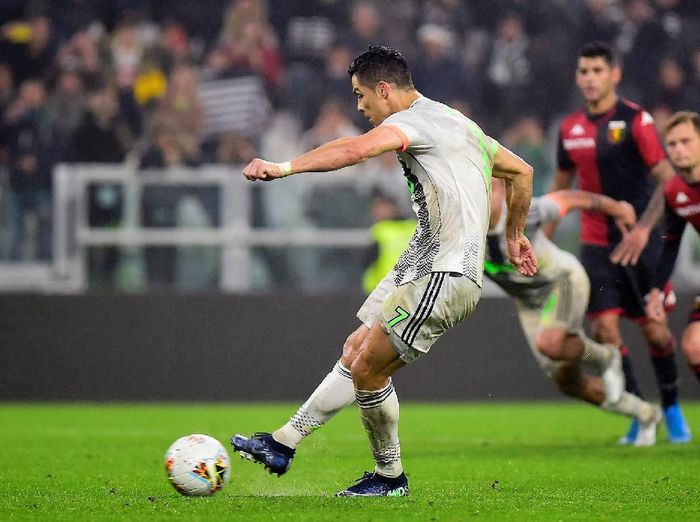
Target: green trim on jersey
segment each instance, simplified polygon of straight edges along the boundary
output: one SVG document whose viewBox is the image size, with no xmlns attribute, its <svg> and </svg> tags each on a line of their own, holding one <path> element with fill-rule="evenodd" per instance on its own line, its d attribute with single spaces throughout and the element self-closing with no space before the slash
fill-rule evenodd
<svg viewBox="0 0 700 522">
<path fill-rule="evenodd" d="M 487 137 L 481 128 L 477 124 L 470 120 L 469 121 L 469 126 L 471 130 L 475 135 L 480 145 L 482 155 L 483 165 L 482 175 L 488 196 L 490 197 L 491 193 L 491 181 L 493 166 L 493 159 L 498 149 L 499 145 L 497 141 L 492 139 L 490 148 L 487 142 Z"/>
<path fill-rule="evenodd" d="M 541 316 L 543 320 L 549 319 L 555 311 L 558 299 L 556 293 L 551 293 L 543 308 Z"/>
<path fill-rule="evenodd" d="M 485 260 L 484 263 L 484 270 L 490 275 L 495 275 L 503 273 L 511 273 L 516 271 L 515 267 L 510 264 L 500 264 Z"/>
</svg>

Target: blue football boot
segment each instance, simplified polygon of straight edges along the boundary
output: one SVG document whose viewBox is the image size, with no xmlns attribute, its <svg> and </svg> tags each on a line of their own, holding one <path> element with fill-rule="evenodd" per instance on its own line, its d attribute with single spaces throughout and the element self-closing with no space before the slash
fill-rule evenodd
<svg viewBox="0 0 700 522">
<path fill-rule="evenodd" d="M 407 496 L 409 492 L 408 482 L 404 473 L 395 478 L 385 477 L 376 473 L 364 472 L 363 477 L 357 480 L 355 484 L 336 494 L 336 496 L 366 496 L 370 497 L 379 496 Z"/>
<path fill-rule="evenodd" d="M 231 444 L 234 450 L 240 454 L 242 458 L 246 458 L 257 463 L 262 463 L 267 470 L 280 476 L 288 471 L 294 456 L 295 450 L 274 440 L 271 434 L 263 432 L 255 433 L 249 438 L 236 434 L 231 439 Z"/>
<path fill-rule="evenodd" d="M 674 404 L 664 409 L 664 416 L 669 443 L 685 443 L 690 442 L 692 437 L 691 432 L 685 420 L 682 412 L 678 404 Z"/>
<path fill-rule="evenodd" d="M 634 444 L 637 438 L 639 431 L 639 422 L 637 419 L 633 419 L 631 423 L 627 433 L 616 442 L 620 445 L 630 445 Z"/>
</svg>

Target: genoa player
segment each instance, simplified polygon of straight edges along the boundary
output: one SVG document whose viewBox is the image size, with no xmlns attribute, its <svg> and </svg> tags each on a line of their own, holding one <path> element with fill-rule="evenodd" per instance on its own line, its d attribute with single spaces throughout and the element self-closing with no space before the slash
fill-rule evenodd
<svg viewBox="0 0 700 522">
<path fill-rule="evenodd" d="M 665 313 L 661 304 L 663 300 L 663 283 L 671 274 L 679 251 L 682 234 L 689 222 L 700 234 L 700 117 L 697 113 L 681 111 L 673 115 L 665 125 L 664 132 L 666 148 L 672 163 L 678 169 L 678 173 L 665 187 L 665 213 L 666 229 L 662 254 L 658 264 L 653 288 L 649 295 L 647 306 L 647 315 L 651 321 L 664 321 Z M 700 381 L 700 294 L 696 297 L 681 343 L 682 349 L 694 374 Z"/>
<path fill-rule="evenodd" d="M 399 403 L 391 378 L 398 369 L 427 353 L 439 337 L 473 312 L 481 295 L 485 242 L 489 219 L 489 195 L 491 175 L 505 179 L 509 196 L 506 230 L 507 250 L 512 265 L 524 275 L 536 274 L 536 260 L 523 231 L 532 193 L 532 167 L 485 134 L 476 124 L 454 109 L 422 96 L 413 86 L 407 63 L 398 51 L 385 47 L 371 47 L 353 61 L 348 71 L 359 110 L 375 128 L 361 136 L 336 140 L 281 165 L 255 158 L 242 172 L 248 180 L 273 180 L 299 172 L 329 171 L 348 166 L 389 151 L 395 151 L 403 169 L 418 220 L 416 232 L 392 271 L 378 284 L 357 313 L 362 325 L 347 338 L 340 361 L 288 423 L 271 434 L 257 434 L 250 438 L 234 435 L 231 441 L 235 451 L 261 463 L 278 475 L 287 471 L 299 443 L 341 409 L 356 400 L 369 440 L 376 468 L 337 495 L 343 496 L 407 496 L 408 482 L 401 461 L 398 430 Z"/>
<path fill-rule="evenodd" d="M 661 249 L 660 233 L 653 227 L 663 212 L 663 183 L 673 178 L 673 169 L 665 154 L 655 129 L 651 115 L 636 105 L 617 96 L 616 87 L 621 77 L 621 70 L 610 47 L 601 43 L 590 43 L 580 50 L 576 72 L 576 83 L 586 102 L 586 108 L 568 116 L 561 122 L 557 170 L 552 190 L 569 188 L 576 177 L 580 189 L 609 196 L 632 204 L 641 219 L 626 235 L 619 232 L 609 217 L 590 211 L 582 211 L 581 260 L 591 280 L 591 290 L 588 313 L 594 337 L 600 342 L 618 345 L 622 354 L 628 390 L 639 395 L 639 389 L 632 373 L 627 351 L 620 334 L 619 317 L 623 315 L 638 323 L 647 342 L 661 397 L 669 440 L 673 442 L 688 442 L 690 435 L 678 403 L 677 369 L 675 361 L 675 341 L 666 321 L 650 321 L 646 320 L 644 297 L 651 289 L 651 277 Z M 633 422 L 627 435 L 619 441 L 623 444 L 634 444 L 639 424 Z M 669 286 L 665 306 L 672 306 L 673 296 Z"/>
</svg>

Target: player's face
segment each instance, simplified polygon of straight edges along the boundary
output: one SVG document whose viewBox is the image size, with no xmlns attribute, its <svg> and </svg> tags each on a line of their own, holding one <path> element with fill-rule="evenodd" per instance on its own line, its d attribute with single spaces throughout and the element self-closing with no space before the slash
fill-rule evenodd
<svg viewBox="0 0 700 522">
<path fill-rule="evenodd" d="M 700 164 L 700 134 L 691 122 L 683 122 L 671 128 L 666 134 L 665 137 L 666 148 L 670 159 L 675 167 L 692 175 L 693 171 L 698 170 L 693 177 L 698 178 L 689 181 L 700 181 L 700 170 L 695 168 Z"/>
<path fill-rule="evenodd" d="M 360 83 L 355 74 L 351 77 L 353 92 L 357 101 L 357 108 L 370 122 L 374 127 L 380 124 L 390 115 L 389 106 L 385 98 L 381 96 L 378 87 L 372 88 Z"/>
<path fill-rule="evenodd" d="M 587 103 L 594 103 L 602 100 L 613 93 L 616 86 L 620 79 L 620 71 L 618 67 L 614 67 L 609 64 L 601 57 L 579 57 L 576 73 L 576 83 Z"/>
</svg>

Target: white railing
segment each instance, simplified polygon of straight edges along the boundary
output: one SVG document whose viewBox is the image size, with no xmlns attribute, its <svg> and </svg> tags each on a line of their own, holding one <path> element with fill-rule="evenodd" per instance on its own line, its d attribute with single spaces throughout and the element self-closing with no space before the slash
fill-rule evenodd
<svg viewBox="0 0 700 522">
<path fill-rule="evenodd" d="M 219 289 L 225 292 L 245 292 L 251 290 L 254 258 L 251 251 L 255 247 L 281 248 L 292 247 L 366 248 L 372 242 L 367 228 L 317 228 L 285 214 L 289 209 L 274 208 L 277 223 L 285 223 L 285 228 L 253 228 L 251 221 L 252 184 L 240 175 L 241 167 L 208 166 L 194 170 L 160 171 L 138 171 L 130 165 L 62 165 L 55 168 L 53 204 L 54 219 L 53 263 L 47 266 L 36 263 L 0 264 L 0 291 L 36 291 L 70 293 L 80 293 L 87 290 L 87 250 L 92 247 L 114 246 L 129 249 L 151 246 L 214 246 L 220 248 Z M 218 186 L 219 225 L 199 228 L 162 228 L 144 227 L 141 222 L 142 196 L 147 186 Z M 115 184 L 122 187 L 124 209 L 122 224 L 119 228 L 91 227 L 88 222 L 88 187 L 102 184 Z M 674 276 L 677 287 L 687 291 L 697 291 L 700 287 L 700 242 L 695 232 L 691 229 L 684 237 Z M 361 179 L 339 176 L 310 175 L 271 184 L 258 184 L 262 191 L 289 189 L 291 193 L 283 195 L 289 200 L 317 185 L 358 184 L 358 191 L 367 190 Z M 485 296 L 503 295 L 495 286 L 486 282 Z"/>
<path fill-rule="evenodd" d="M 251 228 L 251 184 L 240 175 L 241 169 L 213 166 L 192 170 L 140 172 L 124 167 L 111 167 L 87 165 L 60 165 L 54 173 L 54 274 L 61 281 L 65 291 L 80 292 L 86 290 L 86 252 L 88 247 L 107 246 L 131 247 L 154 246 L 221 246 L 221 266 L 220 289 L 227 292 L 242 292 L 250 290 L 251 247 L 350 247 L 363 248 L 371 245 L 371 238 L 367 229 L 335 229 L 297 228 L 283 229 Z M 218 186 L 221 225 L 215 228 L 144 228 L 140 222 L 141 200 L 145 187 L 154 185 L 169 186 Z M 124 225 L 117 229 L 95 228 L 89 226 L 87 219 L 88 187 L 94 184 L 117 184 L 123 186 L 124 200 Z M 320 176 L 316 182 L 323 182 Z"/>
</svg>

